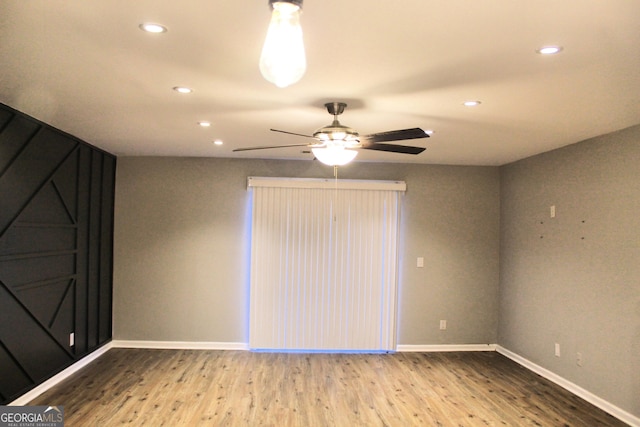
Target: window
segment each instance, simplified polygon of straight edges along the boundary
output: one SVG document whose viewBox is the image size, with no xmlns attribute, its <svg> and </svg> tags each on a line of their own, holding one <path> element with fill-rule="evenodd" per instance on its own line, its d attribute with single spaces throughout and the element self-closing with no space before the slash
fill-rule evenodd
<svg viewBox="0 0 640 427">
<path fill-rule="evenodd" d="M 281 178 L 249 178 L 249 187 L 253 193 L 252 214 L 250 317 L 250 348 L 255 349 L 317 350 L 350 350 L 385 351 L 395 350 L 397 276 L 397 251 L 400 199 L 406 187 L 403 182 L 373 181 L 289 179 Z"/>
</svg>

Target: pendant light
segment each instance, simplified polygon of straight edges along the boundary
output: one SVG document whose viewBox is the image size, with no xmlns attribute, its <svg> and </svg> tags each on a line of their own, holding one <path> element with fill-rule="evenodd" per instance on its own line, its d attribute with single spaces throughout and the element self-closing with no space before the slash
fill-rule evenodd
<svg viewBox="0 0 640 427">
<path fill-rule="evenodd" d="M 306 71 L 306 61 L 300 17 L 303 0 L 269 0 L 269 4 L 272 10 L 272 15 L 260 60 L 260 70 L 264 78 L 279 87 L 283 88 L 299 81 Z"/>
</svg>

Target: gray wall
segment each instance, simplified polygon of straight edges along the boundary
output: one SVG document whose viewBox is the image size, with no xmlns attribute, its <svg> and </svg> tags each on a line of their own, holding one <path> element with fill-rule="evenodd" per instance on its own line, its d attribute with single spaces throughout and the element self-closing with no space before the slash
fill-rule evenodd
<svg viewBox="0 0 640 427">
<path fill-rule="evenodd" d="M 333 177 L 333 169 L 311 161 L 120 157 L 118 161 L 115 218 L 114 305 L 114 340 L 196 341 L 248 343 L 249 194 L 246 190 L 246 176 Z M 405 180 L 408 188 L 403 202 L 398 343 L 402 345 L 495 343 L 497 338 L 499 255 L 499 168 L 356 163 L 339 169 L 339 178 Z M 439 319 L 448 320 L 448 330 L 439 331 Z M 425 268 L 416 268 L 417 256 L 425 257 Z"/>
<path fill-rule="evenodd" d="M 551 371 L 635 415 L 640 417 L 640 126 L 629 129 L 523 160 L 501 168 L 501 258 L 499 342 L 502 346 Z M 561 357 L 554 357 L 554 343 L 560 343 Z M 556 205 L 556 218 L 550 218 L 550 205 Z M 583 367 L 577 366 L 577 353 L 582 353 Z"/>
<path fill-rule="evenodd" d="M 404 345 L 497 343 L 635 415 L 640 415 L 640 126 L 516 162 L 500 168 L 388 164 L 353 164 L 339 169 L 340 178 L 406 180 L 408 187 L 403 203 L 398 343 Z M 170 158 L 125 158 L 118 158 L 115 219 L 114 303 L 114 339 L 247 343 L 249 245 L 247 176 L 332 177 L 333 170 L 316 162 Z M 438 331 L 439 319 L 448 319 L 448 331 Z M 425 269 L 415 267 L 417 256 L 425 257 Z M 554 343 L 561 344 L 561 358 L 554 357 Z M 582 368 L 575 363 L 578 351 L 584 356 Z M 549 206 L 556 205 L 556 218 L 550 218 Z"/>
</svg>

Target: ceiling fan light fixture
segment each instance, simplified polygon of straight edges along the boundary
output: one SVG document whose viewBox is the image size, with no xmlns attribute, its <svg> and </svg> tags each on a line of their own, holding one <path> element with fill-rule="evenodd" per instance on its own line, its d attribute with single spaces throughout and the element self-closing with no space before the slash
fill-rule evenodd
<svg viewBox="0 0 640 427">
<path fill-rule="evenodd" d="M 336 118 L 332 124 L 321 128 L 314 132 L 313 137 L 323 141 L 343 142 L 342 145 L 348 148 L 358 146 L 359 142 L 358 143 L 359 134 L 353 129 L 347 126 L 341 125 Z"/>
<path fill-rule="evenodd" d="M 335 131 L 330 134 L 330 139 L 336 141 L 343 141 L 346 139 L 347 135 L 347 133 L 343 131 Z"/>
<path fill-rule="evenodd" d="M 330 146 L 319 148 L 312 148 L 311 150 L 315 157 L 321 162 L 329 166 L 342 166 L 347 164 L 354 160 L 357 155 L 357 151 L 348 149 L 338 145 L 330 145 Z"/>
<path fill-rule="evenodd" d="M 272 15 L 267 34 L 263 47 L 260 59 L 260 71 L 265 79 L 279 87 L 283 88 L 295 83 L 301 79 L 306 70 L 306 56 L 304 46 L 302 29 L 300 25 L 300 18 L 303 0 L 269 0 L 269 4 L 272 10 Z"/>
</svg>

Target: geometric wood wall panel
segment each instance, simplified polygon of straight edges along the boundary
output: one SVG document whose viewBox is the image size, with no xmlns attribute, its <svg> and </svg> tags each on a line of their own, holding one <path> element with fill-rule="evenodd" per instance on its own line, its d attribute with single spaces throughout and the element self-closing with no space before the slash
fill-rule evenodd
<svg viewBox="0 0 640 427">
<path fill-rule="evenodd" d="M 116 161 L 114 157 L 12 109 L 0 104 L 0 228 L 0 371 L 0 404 L 8 402 L 111 339 L 113 203 Z M 69 344 L 70 333 L 75 333 L 75 346 Z"/>
<path fill-rule="evenodd" d="M 3 345 L 9 352 L 25 374 L 34 381 L 46 378 L 54 366 L 63 367 L 74 359 L 69 349 L 52 338 L 47 328 L 35 319 L 29 311 L 25 310 L 18 298 L 9 293 L 4 287 L 0 287 L 0 310 L 3 322 L 0 323 L 0 329 Z M 32 345 L 29 341 L 37 342 L 37 346 Z M 14 326 L 20 323 L 20 329 Z M 25 336 L 30 340 L 25 343 Z"/>
<path fill-rule="evenodd" d="M 17 390 L 27 389 L 33 382 L 17 363 L 13 357 L 0 341 L 0 378 L 3 378 L 0 382 L 0 400 L 5 401 L 9 401 L 9 396 Z M 3 326 L 0 322 L 0 328 Z"/>
<path fill-rule="evenodd" d="M 61 226 L 71 226 L 75 225 L 75 210 L 74 206 L 67 206 L 58 187 L 52 179 L 36 193 L 22 211 L 17 219 L 17 224 L 47 224 Z"/>
</svg>

